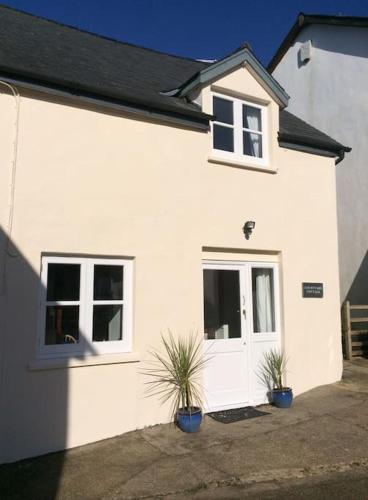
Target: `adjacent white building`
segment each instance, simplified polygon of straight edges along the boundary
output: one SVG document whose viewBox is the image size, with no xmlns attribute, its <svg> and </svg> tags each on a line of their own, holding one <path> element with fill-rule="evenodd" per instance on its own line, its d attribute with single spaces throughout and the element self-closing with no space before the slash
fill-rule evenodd
<svg viewBox="0 0 368 500">
<path fill-rule="evenodd" d="M 348 299 L 354 303 L 368 303 L 368 166 L 368 18 L 305 15 L 301 14 L 274 56 L 268 68 L 273 75 L 287 90 L 291 97 L 288 109 L 305 120 L 351 147 L 352 151 L 336 169 L 337 187 L 340 278 L 341 301 Z"/>
</svg>

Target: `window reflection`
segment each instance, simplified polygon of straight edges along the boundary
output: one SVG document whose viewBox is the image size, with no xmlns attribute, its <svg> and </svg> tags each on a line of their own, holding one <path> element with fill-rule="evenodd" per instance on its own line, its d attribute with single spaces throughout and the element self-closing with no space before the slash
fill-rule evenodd
<svg viewBox="0 0 368 500">
<path fill-rule="evenodd" d="M 204 305 L 205 339 L 222 339 L 241 338 L 240 298 L 240 293 L 239 272 L 235 270 L 226 270 L 204 269 L 203 273 L 204 281 Z"/>
</svg>

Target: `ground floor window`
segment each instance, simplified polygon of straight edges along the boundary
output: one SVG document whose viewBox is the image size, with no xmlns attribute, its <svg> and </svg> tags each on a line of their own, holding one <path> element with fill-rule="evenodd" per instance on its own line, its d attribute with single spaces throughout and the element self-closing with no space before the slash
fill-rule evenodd
<svg viewBox="0 0 368 500">
<path fill-rule="evenodd" d="M 124 259 L 106 259 L 70 257 L 43 256 L 42 261 L 41 284 L 41 310 L 39 339 L 40 343 L 40 354 L 54 357 L 59 356 L 124 352 L 131 350 L 132 270 L 132 260 Z"/>
</svg>

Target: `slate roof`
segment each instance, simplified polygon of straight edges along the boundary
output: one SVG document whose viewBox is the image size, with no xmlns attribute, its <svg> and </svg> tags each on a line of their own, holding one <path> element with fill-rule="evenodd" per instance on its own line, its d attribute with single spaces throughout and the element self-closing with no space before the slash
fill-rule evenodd
<svg viewBox="0 0 368 500">
<path fill-rule="evenodd" d="M 341 144 L 322 132 L 286 110 L 280 110 L 279 142 L 291 144 L 296 144 L 319 149 L 333 153 L 339 153 L 343 151 L 348 152 L 352 149 Z"/>
<path fill-rule="evenodd" d="M 123 100 L 134 104 L 151 106 L 159 109 L 176 112 L 184 112 L 188 115 L 203 115 L 198 107 L 178 98 L 161 95 L 159 92 L 176 88 L 209 64 L 194 60 L 173 56 L 106 38 L 28 14 L 0 5 L 0 72 L 25 77 L 38 81 L 56 84 L 78 91 L 84 91 L 104 97 Z"/>
<path fill-rule="evenodd" d="M 196 122 L 208 123 L 211 117 L 203 113 L 200 107 L 182 98 L 163 95 L 162 92 L 177 89 L 211 64 L 186 58 L 166 54 L 104 37 L 41 18 L 0 5 L 0 76 L 56 87 L 78 94 L 91 96 L 137 107 L 188 118 Z M 317 145 L 329 151 L 337 152 L 343 150 L 343 146 L 285 111 L 280 111 L 280 138 L 287 137 L 294 143 Z"/>
</svg>

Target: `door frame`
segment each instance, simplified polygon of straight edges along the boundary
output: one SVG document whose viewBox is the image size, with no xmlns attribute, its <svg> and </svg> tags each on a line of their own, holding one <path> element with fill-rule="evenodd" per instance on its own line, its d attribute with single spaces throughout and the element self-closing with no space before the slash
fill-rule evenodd
<svg viewBox="0 0 368 500">
<path fill-rule="evenodd" d="M 260 399 L 256 394 L 255 379 L 252 367 L 255 348 L 255 344 L 266 343 L 272 343 L 273 347 L 280 348 L 282 344 L 281 315 L 280 289 L 279 262 L 248 260 L 234 260 L 202 259 L 202 273 L 204 269 L 235 270 L 239 270 L 239 280 L 241 303 L 242 309 L 245 305 L 246 317 L 241 312 L 241 325 L 242 333 L 241 340 L 245 339 L 247 346 L 244 350 L 246 357 L 245 362 L 248 367 L 248 386 L 249 400 L 246 404 L 251 406 L 269 402 L 265 397 Z M 273 288 L 274 300 L 275 328 L 273 332 L 259 333 L 254 333 L 253 308 L 252 279 L 252 268 L 269 268 L 273 269 Z M 239 407 L 239 404 L 233 404 L 206 408 L 206 412 L 228 409 Z M 211 349 L 206 349 L 207 342 L 212 342 L 203 339 L 204 354 Z M 204 299 L 204 289 L 202 295 Z"/>
</svg>

